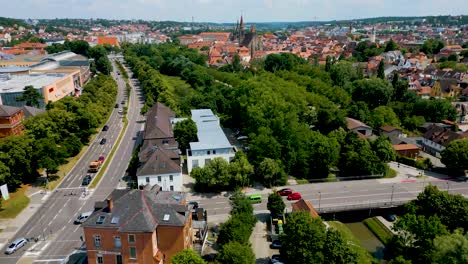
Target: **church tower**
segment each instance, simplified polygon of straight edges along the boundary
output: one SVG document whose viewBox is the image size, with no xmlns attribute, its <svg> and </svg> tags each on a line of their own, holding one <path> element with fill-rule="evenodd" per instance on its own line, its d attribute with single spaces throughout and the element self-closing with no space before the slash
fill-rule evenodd
<svg viewBox="0 0 468 264">
<path fill-rule="evenodd" d="M 239 39 L 239 43 L 243 43 L 242 42 L 244 39 L 244 27 L 243 16 L 241 15 L 239 27 L 239 35 L 238 33 Z"/>
</svg>

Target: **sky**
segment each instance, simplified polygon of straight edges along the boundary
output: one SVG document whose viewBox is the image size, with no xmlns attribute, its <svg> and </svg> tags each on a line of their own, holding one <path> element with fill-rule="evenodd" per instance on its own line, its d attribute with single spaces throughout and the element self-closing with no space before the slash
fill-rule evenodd
<svg viewBox="0 0 468 264">
<path fill-rule="evenodd" d="M 465 0 L 452 0 L 448 1 L 436 0 L 19 0 L 15 1 L 9 0 L 0 0 L 0 17 L 27 18 L 95 18 L 118 19 L 140 19 L 162 21 L 167 20 L 187 22 L 191 21 L 193 16 L 195 22 L 235 22 L 242 13 L 246 22 L 277 22 L 342 20 L 386 16 L 415 16 L 438 15 L 457 15 L 468 14 L 468 5 Z"/>
</svg>

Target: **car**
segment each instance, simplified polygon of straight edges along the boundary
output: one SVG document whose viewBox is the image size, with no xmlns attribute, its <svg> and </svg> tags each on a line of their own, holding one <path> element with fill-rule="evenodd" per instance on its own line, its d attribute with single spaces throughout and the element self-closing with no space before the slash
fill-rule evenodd
<svg viewBox="0 0 468 264">
<path fill-rule="evenodd" d="M 125 104 L 125 100 L 123 100 L 122 99 L 121 104 Z"/>
<path fill-rule="evenodd" d="M 88 186 L 90 183 L 92 179 L 91 175 L 87 174 L 83 179 L 82 182 L 82 186 Z"/>
<path fill-rule="evenodd" d="M 287 196 L 287 200 L 300 200 L 302 198 L 300 193 L 296 192 L 294 192 L 292 193 Z"/>
<path fill-rule="evenodd" d="M 387 214 L 389 215 L 385 215 L 384 217 L 387 221 L 392 222 L 396 221 L 397 217 L 395 214 Z"/>
<path fill-rule="evenodd" d="M 280 264 L 284 262 L 281 261 L 281 257 L 280 254 L 275 254 L 271 256 L 270 261 L 271 264 Z"/>
<path fill-rule="evenodd" d="M 119 104 L 115 104 L 115 108 L 119 108 Z"/>
<path fill-rule="evenodd" d="M 282 196 L 287 196 L 293 193 L 293 190 L 289 188 L 284 188 L 282 189 L 278 191 L 277 190 L 277 194 L 281 195 Z"/>
<path fill-rule="evenodd" d="M 80 213 L 74 221 L 74 224 L 80 224 L 86 221 L 93 212 L 94 211 L 90 211 L 88 212 Z"/>
<path fill-rule="evenodd" d="M 107 141 L 106 138 L 102 138 L 100 142 L 101 145 L 104 145 L 106 142 Z"/>
<path fill-rule="evenodd" d="M 122 114 L 123 112 L 122 108 L 121 110 L 120 108 L 118 111 L 119 114 Z"/>
<path fill-rule="evenodd" d="M 237 140 L 246 140 L 249 138 L 246 136 L 241 136 L 237 137 Z"/>
<path fill-rule="evenodd" d="M 270 248 L 273 249 L 280 249 L 282 246 L 280 240 L 273 240 L 271 244 L 270 243 Z"/>
<path fill-rule="evenodd" d="M 19 238 L 14 241 L 6 248 L 5 253 L 6 254 L 12 254 L 16 252 L 16 251 L 24 246 L 28 243 L 28 240 L 26 238 L 22 237 L 23 238 Z"/>
<path fill-rule="evenodd" d="M 189 205 L 193 205 L 193 209 L 195 209 L 199 208 L 199 206 L 198 202 L 194 201 L 189 202 Z"/>
<path fill-rule="evenodd" d="M 102 131 L 108 131 L 109 127 L 108 125 L 104 125 Z"/>
</svg>

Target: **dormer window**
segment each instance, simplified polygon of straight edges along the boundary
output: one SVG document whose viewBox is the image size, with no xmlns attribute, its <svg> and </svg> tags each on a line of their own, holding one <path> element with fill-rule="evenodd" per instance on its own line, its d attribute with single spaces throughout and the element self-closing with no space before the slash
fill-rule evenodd
<svg viewBox="0 0 468 264">
<path fill-rule="evenodd" d="M 96 222 L 96 224 L 103 224 L 105 220 L 106 216 L 99 216 Z"/>
</svg>

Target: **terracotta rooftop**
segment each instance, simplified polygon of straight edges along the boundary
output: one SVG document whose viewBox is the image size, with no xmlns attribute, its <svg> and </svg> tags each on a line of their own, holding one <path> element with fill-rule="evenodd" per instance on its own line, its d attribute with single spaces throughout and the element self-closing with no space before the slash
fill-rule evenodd
<svg viewBox="0 0 468 264">
<path fill-rule="evenodd" d="M 297 202 L 292 204 L 292 211 L 295 212 L 300 211 L 304 211 L 309 212 L 312 217 L 316 217 L 319 216 L 317 212 L 310 201 L 307 201 L 303 199 L 302 199 Z"/>
<path fill-rule="evenodd" d="M 419 147 L 413 144 L 400 144 L 398 145 L 393 145 L 393 147 L 395 151 L 406 150 L 410 150 L 419 149 Z"/>
</svg>

